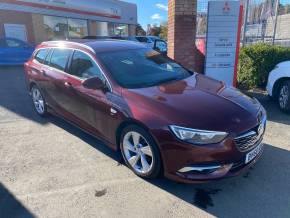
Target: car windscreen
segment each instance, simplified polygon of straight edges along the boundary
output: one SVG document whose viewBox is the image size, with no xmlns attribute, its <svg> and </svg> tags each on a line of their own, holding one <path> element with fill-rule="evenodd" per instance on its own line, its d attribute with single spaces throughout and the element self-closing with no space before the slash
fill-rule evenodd
<svg viewBox="0 0 290 218">
<path fill-rule="evenodd" d="M 121 51 L 99 53 L 98 56 L 102 62 L 105 66 L 110 72 L 119 85 L 125 88 L 140 88 L 154 86 L 164 83 L 183 79 L 192 75 L 192 73 L 181 66 L 169 58 L 151 49 L 147 48 L 140 49 L 136 49 Z"/>
</svg>

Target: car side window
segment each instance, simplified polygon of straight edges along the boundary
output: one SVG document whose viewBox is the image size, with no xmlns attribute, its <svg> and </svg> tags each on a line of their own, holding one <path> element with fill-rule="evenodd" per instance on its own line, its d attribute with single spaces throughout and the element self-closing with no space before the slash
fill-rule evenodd
<svg viewBox="0 0 290 218">
<path fill-rule="evenodd" d="M 34 58 L 37 62 L 42 63 L 44 63 L 44 61 L 48 53 L 48 49 L 40 49 L 35 56 L 35 58 Z"/>
<path fill-rule="evenodd" d="M 24 47 L 24 44 L 19 41 L 11 39 L 6 39 L 6 43 L 7 47 L 14 48 L 20 48 Z"/>
<path fill-rule="evenodd" d="M 49 65 L 50 63 L 50 59 L 53 52 L 53 49 L 49 48 L 51 49 L 48 49 L 48 54 L 47 54 L 45 59 L 43 63 L 45 65 Z"/>
<path fill-rule="evenodd" d="M 82 79 L 87 79 L 93 77 L 98 77 L 102 80 L 105 81 L 104 77 L 100 69 L 90 56 L 80 51 L 75 51 L 72 58 L 71 65 L 69 73 L 72 75 L 73 75 Z"/>
<path fill-rule="evenodd" d="M 72 51 L 73 50 L 67 49 L 60 49 L 56 48 L 55 50 L 54 48 L 52 55 L 51 53 L 51 57 L 49 66 L 53 67 L 54 68 L 58 69 L 62 71 L 65 71 L 66 66 Z"/>
<path fill-rule="evenodd" d="M 148 39 L 145 37 L 137 37 L 137 39 L 139 42 L 148 43 Z"/>
</svg>

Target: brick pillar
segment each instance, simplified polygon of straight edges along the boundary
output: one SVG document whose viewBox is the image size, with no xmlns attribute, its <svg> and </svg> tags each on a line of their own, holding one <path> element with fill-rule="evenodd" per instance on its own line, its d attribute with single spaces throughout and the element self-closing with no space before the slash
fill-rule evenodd
<svg viewBox="0 0 290 218">
<path fill-rule="evenodd" d="M 197 49 L 195 45 L 196 31 L 197 0 L 168 0 L 169 11 L 168 12 L 168 56 L 180 63 L 187 68 L 193 71 L 198 72 L 203 72 L 203 58 L 201 54 Z"/>
</svg>

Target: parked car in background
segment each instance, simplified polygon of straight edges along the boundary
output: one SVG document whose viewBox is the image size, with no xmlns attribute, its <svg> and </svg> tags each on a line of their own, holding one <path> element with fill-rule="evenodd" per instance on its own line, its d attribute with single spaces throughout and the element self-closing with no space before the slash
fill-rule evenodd
<svg viewBox="0 0 290 218">
<path fill-rule="evenodd" d="M 156 36 L 112 36 L 108 37 L 104 36 L 105 37 L 99 36 L 87 36 L 82 39 L 110 39 L 125 40 L 138 42 L 142 43 L 146 46 L 155 50 L 165 55 L 167 55 L 167 42 L 164 40 L 163 40 Z"/>
<path fill-rule="evenodd" d="M 149 46 L 155 50 L 156 50 L 162 53 L 167 53 L 167 42 L 156 36 L 136 36 L 132 38 L 134 38 L 138 41 L 142 43 L 148 44 Z"/>
<path fill-rule="evenodd" d="M 275 67 L 270 73 L 268 79 L 267 87 L 267 91 L 270 97 L 278 102 L 278 104 L 281 110 L 285 112 L 290 112 L 290 61 L 284 61 L 286 62 L 282 62 L 275 66 Z"/>
<path fill-rule="evenodd" d="M 226 86 L 224 83 L 190 71 L 184 68 L 173 60 L 142 44 L 134 42 L 121 40 L 74 41 L 45 42 L 38 46 L 32 57 L 25 65 L 25 73 L 27 85 L 36 112 L 41 116 L 45 116 L 48 112 L 62 117 L 94 136 L 99 138 L 116 151 L 120 150 L 126 164 L 134 173 L 143 178 L 154 178 L 161 174 L 171 179 L 184 182 L 203 182 L 237 175 L 254 164 L 262 154 L 263 148 L 262 142 L 266 124 L 266 114 L 264 109 L 258 101 L 243 94 L 235 88 Z"/>
<path fill-rule="evenodd" d="M 1 39 L 0 40 L 0 65 L 21 65 L 28 60 L 31 56 L 34 50 L 33 46 L 25 42 L 18 39 L 10 38 L 3 38 Z"/>
</svg>

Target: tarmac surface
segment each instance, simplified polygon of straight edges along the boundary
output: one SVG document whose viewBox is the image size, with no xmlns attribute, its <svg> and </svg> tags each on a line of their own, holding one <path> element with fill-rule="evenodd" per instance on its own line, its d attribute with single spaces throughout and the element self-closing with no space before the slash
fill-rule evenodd
<svg viewBox="0 0 290 218">
<path fill-rule="evenodd" d="M 23 70 L 19 67 L 0 67 L 0 217 L 91 217 L 238 217 L 290 217 L 290 116 L 279 111 L 275 103 L 268 100 L 267 96 L 261 93 L 253 93 L 267 109 L 268 117 L 268 124 L 264 141 L 265 145 L 264 154 L 254 167 L 240 176 L 205 184 L 188 185 L 176 183 L 163 178 L 147 181 L 137 177 L 126 167 L 121 164 L 121 156 L 108 148 L 102 143 L 73 126 L 56 117 L 40 118 L 34 112 L 30 98 L 25 88 Z"/>
</svg>

